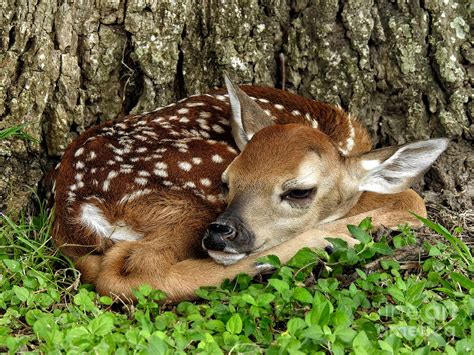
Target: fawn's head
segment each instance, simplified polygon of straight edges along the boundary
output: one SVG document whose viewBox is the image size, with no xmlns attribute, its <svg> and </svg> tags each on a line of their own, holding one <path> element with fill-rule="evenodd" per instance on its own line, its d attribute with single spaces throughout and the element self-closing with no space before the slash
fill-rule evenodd
<svg viewBox="0 0 474 355">
<path fill-rule="evenodd" d="M 229 207 L 208 228 L 203 239 L 203 245 L 217 262 L 228 264 L 234 263 L 249 254 L 266 250 L 318 225 L 343 217 L 357 202 L 363 190 L 389 194 L 403 191 L 420 178 L 447 146 L 447 139 L 435 139 L 375 150 L 356 156 L 343 156 L 337 148 L 337 143 L 325 133 L 304 122 L 300 124 L 277 124 L 249 97 L 226 77 L 226 82 L 232 109 L 231 127 L 235 141 L 241 152 L 222 174 L 223 189 Z"/>
</svg>

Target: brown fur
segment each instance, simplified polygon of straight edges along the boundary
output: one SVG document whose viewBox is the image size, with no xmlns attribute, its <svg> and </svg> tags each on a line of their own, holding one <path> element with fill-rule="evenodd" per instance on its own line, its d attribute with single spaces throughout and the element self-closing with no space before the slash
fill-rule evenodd
<svg viewBox="0 0 474 355">
<path fill-rule="evenodd" d="M 226 90 L 219 90 L 209 95 L 192 97 L 174 106 L 139 116 L 128 116 L 116 122 L 107 122 L 85 132 L 67 148 L 60 165 L 54 171 L 56 217 L 53 229 L 54 242 L 67 255 L 74 259 L 85 281 L 95 284 L 100 294 L 115 294 L 124 298 L 132 298 L 131 289 L 145 283 L 167 292 L 170 302 L 194 298 L 194 291 L 201 286 L 220 284 L 225 278 L 232 278 L 241 272 L 256 274 L 255 262 L 258 257 L 269 253 L 278 255 L 284 263 L 302 247 L 323 247 L 329 243 L 322 238 L 328 235 L 338 236 L 353 244 L 354 240 L 347 235 L 346 222 L 356 223 L 366 216 L 373 216 L 375 225 L 394 226 L 406 220 L 413 221 L 406 210 L 413 210 L 425 215 L 423 200 L 411 190 L 399 194 L 383 196 L 366 192 L 345 218 L 305 231 L 294 238 L 272 248 L 270 252 L 253 254 L 233 265 L 225 266 L 216 263 L 201 249 L 201 238 L 205 229 L 225 208 L 225 200 L 219 195 L 221 174 L 236 156 L 235 145 L 228 126 L 224 123 L 231 114 L 229 104 L 219 96 L 225 94 Z M 310 149 L 326 162 L 344 165 L 344 159 L 371 150 L 371 142 L 364 128 L 339 108 L 276 89 L 250 86 L 242 86 L 243 90 L 249 95 L 264 102 L 257 101 L 263 110 L 269 110 L 277 125 L 271 129 L 257 133 L 247 148 L 232 165 L 246 181 L 265 181 L 294 170 Z M 124 225 L 142 236 L 139 240 L 118 241 L 101 234 L 83 219 L 85 204 L 99 210 L 114 230 Z M 346 203 L 355 204 L 356 200 L 347 202 L 347 197 L 336 189 L 334 197 L 323 201 L 328 205 Z M 345 158 L 336 149 L 342 149 L 351 132 L 352 124 L 355 144 Z M 154 173 L 155 165 L 161 162 L 167 163 L 166 176 Z M 318 122 L 318 130 L 306 128 L 311 125 L 305 115 Z M 192 167 L 187 171 L 179 167 L 178 162 L 189 162 Z M 190 163 L 192 158 L 201 158 L 200 164 Z M 131 152 L 122 152 L 127 145 L 131 147 Z M 147 183 L 141 184 L 136 181 L 143 177 Z M 133 165 L 133 169 L 123 168 L 124 164 Z M 205 123 L 199 122 L 206 111 Z M 275 104 L 283 105 L 283 110 L 276 108 Z M 111 171 L 118 173 L 109 179 Z M 203 184 L 201 179 L 208 179 L 209 183 Z M 213 129 L 217 124 L 221 129 Z"/>
</svg>

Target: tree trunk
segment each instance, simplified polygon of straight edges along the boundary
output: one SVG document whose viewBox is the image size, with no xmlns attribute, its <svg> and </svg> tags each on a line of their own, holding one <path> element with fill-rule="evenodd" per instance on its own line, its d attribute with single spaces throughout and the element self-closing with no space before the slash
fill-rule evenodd
<svg viewBox="0 0 474 355">
<path fill-rule="evenodd" d="M 26 131 L 39 140 L 40 144 L 11 139 L 0 141 L 0 210 L 17 211 L 26 204 L 42 176 L 75 137 L 90 126 L 131 113 L 147 111 L 191 94 L 204 93 L 211 87 L 223 85 L 222 71 L 233 72 L 241 83 L 253 83 L 281 87 L 283 78 L 288 90 L 342 106 L 366 124 L 378 145 L 395 144 L 432 137 L 445 136 L 452 139 L 449 149 L 425 178 L 426 197 L 456 211 L 472 209 L 473 175 L 473 72 L 474 52 L 469 32 L 470 14 L 469 1 L 439 0 L 410 1 L 368 0 L 293 0 L 289 1 L 267 0 L 204 1 L 120 0 L 97 1 L 27 0 L 23 1 L 3 0 L 0 15 L 0 129 L 27 122 Z M 287 58 L 282 71 L 281 57 Z"/>
</svg>

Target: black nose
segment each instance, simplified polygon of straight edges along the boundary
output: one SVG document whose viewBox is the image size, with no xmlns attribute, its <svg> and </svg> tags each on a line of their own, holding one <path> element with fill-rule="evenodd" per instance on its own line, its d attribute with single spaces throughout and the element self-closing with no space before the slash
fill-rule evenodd
<svg viewBox="0 0 474 355">
<path fill-rule="evenodd" d="M 229 225 L 225 224 L 215 223 L 211 223 L 208 227 L 208 229 L 211 235 L 219 236 L 226 240 L 233 239 L 234 236 L 235 238 L 236 233 L 235 228 Z"/>
<path fill-rule="evenodd" d="M 237 234 L 236 230 L 233 226 L 225 224 L 218 223 L 214 222 L 216 223 L 211 223 L 208 227 L 206 235 L 203 239 L 203 244 L 206 249 L 212 250 L 223 251 L 227 245 L 226 242 L 235 238 Z"/>
</svg>

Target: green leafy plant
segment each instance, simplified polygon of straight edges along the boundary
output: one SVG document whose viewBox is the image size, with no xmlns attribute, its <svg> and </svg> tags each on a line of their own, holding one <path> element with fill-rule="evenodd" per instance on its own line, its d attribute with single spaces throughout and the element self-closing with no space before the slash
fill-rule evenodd
<svg viewBox="0 0 474 355">
<path fill-rule="evenodd" d="M 471 259 L 464 248 L 456 242 L 456 248 L 449 244 L 424 245 L 429 258 L 420 263 L 420 268 L 406 271 L 403 264 L 394 259 L 395 243 L 402 246 L 413 243 L 417 233 L 403 226 L 391 245 L 386 237 L 375 241 L 371 234 L 371 220 L 364 220 L 357 226 L 348 226 L 350 231 L 361 243 L 352 249 L 339 239 L 331 239 L 335 251 L 330 254 L 305 248 L 298 252 L 287 265 L 282 265 L 276 256 L 269 256 L 261 260 L 275 267 L 275 272 L 258 281 L 243 274 L 217 288 L 203 288 L 197 291 L 200 300 L 170 305 L 162 302 L 166 295 L 145 285 L 135 290 L 136 305 L 128 305 L 116 302 L 110 297 L 97 295 L 91 285 L 79 285 L 79 274 L 67 259 L 58 255 L 50 240 L 51 215 L 42 207 L 36 217 L 21 217 L 17 222 L 4 215 L 0 216 L 0 352 L 52 352 L 116 354 L 137 353 L 179 354 L 198 353 L 224 354 L 229 353 L 310 354 L 374 354 L 422 354 L 429 353 L 470 354 L 474 346 L 474 294 L 468 268 Z M 380 260 L 380 267 L 374 271 L 366 268 L 375 260 Z"/>
</svg>

